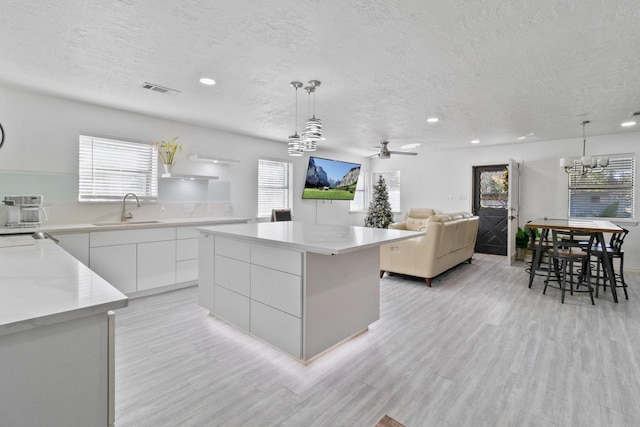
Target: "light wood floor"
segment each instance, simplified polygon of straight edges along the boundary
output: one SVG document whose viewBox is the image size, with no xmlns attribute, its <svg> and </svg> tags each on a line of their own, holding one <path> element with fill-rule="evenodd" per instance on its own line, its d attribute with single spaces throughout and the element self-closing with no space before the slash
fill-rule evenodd
<svg viewBox="0 0 640 427">
<path fill-rule="evenodd" d="M 198 305 L 196 287 L 130 301 L 130 307 L 116 311 L 116 427 L 169 426 L 372 426 L 384 413 L 409 426 L 640 426 L 640 274 L 627 273 L 631 299 L 614 304 L 608 292 L 591 306 L 587 294 L 568 296 L 562 306 L 558 290 L 550 289 L 542 296 L 543 280 L 538 278 L 530 290 L 522 265 L 508 268 L 503 257 L 476 254 L 472 265 L 462 265 L 436 279 L 430 289 L 420 279 L 386 275 L 381 284 L 381 317 L 368 331 L 305 367 L 262 343 L 212 317 Z"/>
</svg>

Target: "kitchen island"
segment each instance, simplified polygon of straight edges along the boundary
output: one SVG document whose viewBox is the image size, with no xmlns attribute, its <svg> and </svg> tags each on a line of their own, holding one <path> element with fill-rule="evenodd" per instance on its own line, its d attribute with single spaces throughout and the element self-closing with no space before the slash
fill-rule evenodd
<svg viewBox="0 0 640 427">
<path fill-rule="evenodd" d="M 379 245 L 419 236 L 422 232 L 368 228 L 362 227 L 311 224 L 299 222 L 276 222 L 200 227 L 199 302 L 212 314 L 285 352 L 297 360 L 307 363 L 334 346 L 364 331 L 379 318 L 380 285 L 379 272 Z"/>
<path fill-rule="evenodd" d="M 115 325 L 112 310 L 127 306 L 128 298 L 50 240 L 35 240 L 29 235 L 0 237 L 0 357 L 0 424 L 10 426 L 105 426 L 114 424 L 114 353 Z"/>
</svg>

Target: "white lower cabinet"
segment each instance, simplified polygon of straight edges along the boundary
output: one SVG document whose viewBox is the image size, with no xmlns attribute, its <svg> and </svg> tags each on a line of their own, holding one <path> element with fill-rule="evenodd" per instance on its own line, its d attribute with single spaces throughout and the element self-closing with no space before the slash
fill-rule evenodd
<svg viewBox="0 0 640 427">
<path fill-rule="evenodd" d="M 299 360 L 302 356 L 302 321 L 301 319 L 254 300 L 251 300 L 250 315 L 250 332 L 257 337 L 279 348 Z"/>
<path fill-rule="evenodd" d="M 128 294 L 160 288 L 176 283 L 176 227 L 162 228 L 90 232 L 90 268 L 124 293 Z"/>
<path fill-rule="evenodd" d="M 199 304 L 211 312 L 215 312 L 214 301 L 214 244 L 215 240 L 213 236 L 209 235 L 201 235 L 199 238 L 199 253 L 200 261 L 198 264 L 198 276 L 199 284 L 198 288 L 199 296 Z"/>
<path fill-rule="evenodd" d="M 250 301 L 249 297 L 236 293 L 221 286 L 215 285 L 215 294 L 214 311 L 216 315 L 242 329 L 246 331 L 250 331 Z"/>
<path fill-rule="evenodd" d="M 127 244 L 123 245 L 119 245 L 96 247 L 90 248 L 90 268 L 112 285 L 125 294 L 136 292 L 137 288 L 136 284 L 137 280 L 136 267 L 137 261 L 136 244 Z"/>
<path fill-rule="evenodd" d="M 176 248 L 175 241 L 167 241 L 143 243 L 139 243 L 137 249 L 137 291 L 141 291 L 174 284 L 176 283 Z"/>
<path fill-rule="evenodd" d="M 302 285 L 302 252 L 255 244 L 237 239 L 224 237 L 202 236 L 200 240 L 200 304 L 211 311 L 216 316 L 246 331 L 298 359 L 302 359 Z M 206 267 L 204 263 L 209 263 L 211 268 Z"/>
<path fill-rule="evenodd" d="M 58 240 L 58 244 L 65 250 L 81 262 L 86 266 L 89 266 L 89 233 L 72 233 L 68 234 L 52 234 Z"/>
</svg>

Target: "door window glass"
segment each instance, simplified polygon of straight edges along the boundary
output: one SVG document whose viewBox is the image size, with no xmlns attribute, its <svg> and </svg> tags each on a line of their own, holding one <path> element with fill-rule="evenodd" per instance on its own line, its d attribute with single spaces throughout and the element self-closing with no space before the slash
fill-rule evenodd
<svg viewBox="0 0 640 427">
<path fill-rule="evenodd" d="M 507 209 L 508 205 L 508 173 L 506 169 L 501 171 L 483 171 L 480 175 L 480 207 L 484 208 Z"/>
</svg>

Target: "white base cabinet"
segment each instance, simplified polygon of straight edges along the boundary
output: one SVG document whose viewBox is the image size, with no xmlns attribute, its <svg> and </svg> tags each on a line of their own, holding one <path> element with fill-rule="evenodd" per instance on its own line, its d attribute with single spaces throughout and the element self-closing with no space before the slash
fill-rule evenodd
<svg viewBox="0 0 640 427">
<path fill-rule="evenodd" d="M 343 341 L 364 331 L 379 318 L 379 246 L 373 246 L 342 254 L 326 255 L 239 238 L 206 230 L 200 238 L 200 304 L 217 317 L 230 323 L 305 363 Z"/>
<path fill-rule="evenodd" d="M 113 286 L 123 293 L 129 294 L 137 291 L 137 244 L 127 244 L 125 245 L 116 245 L 90 248 L 90 268 Z"/>
<path fill-rule="evenodd" d="M 113 424 L 113 381 L 108 368 L 114 364 L 109 352 L 114 337 L 109 332 L 107 312 L 6 335 L 0 338 L 0 426 L 105 426 Z"/>
<path fill-rule="evenodd" d="M 137 246 L 137 291 L 141 291 L 171 285 L 176 283 L 176 248 L 175 241 L 162 241 L 160 242 L 139 243 Z"/>
<path fill-rule="evenodd" d="M 63 234 L 55 235 L 55 237 L 58 241 L 58 243 L 62 248 L 88 267 L 89 265 L 89 233 L 75 233 L 71 234 Z"/>
<path fill-rule="evenodd" d="M 199 275 L 199 232 L 196 226 L 182 226 L 156 228 L 95 231 L 79 233 L 52 233 L 61 247 L 105 279 L 122 292 L 129 295 L 137 293 L 145 295 L 156 289 L 160 290 L 167 287 L 172 289 L 197 283 Z M 211 297 L 211 308 L 214 301 Z"/>
</svg>

